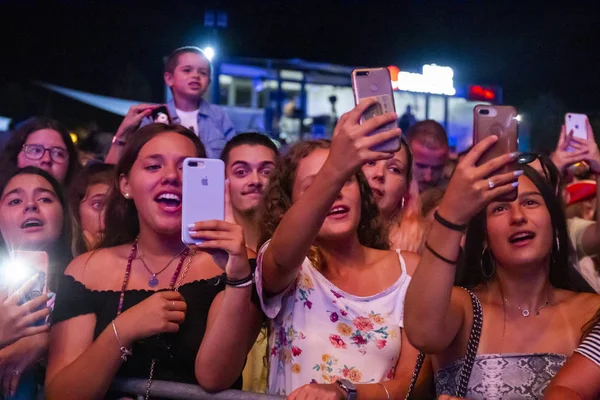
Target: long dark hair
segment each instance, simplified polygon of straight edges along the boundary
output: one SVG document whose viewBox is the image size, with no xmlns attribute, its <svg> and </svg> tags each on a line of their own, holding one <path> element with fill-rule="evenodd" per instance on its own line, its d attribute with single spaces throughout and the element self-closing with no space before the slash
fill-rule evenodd
<svg viewBox="0 0 600 400">
<path fill-rule="evenodd" d="M 139 220 L 137 210 L 133 201 L 123 197 L 120 190 L 118 177 L 128 175 L 143 146 L 151 140 L 160 134 L 170 132 L 181 134 L 192 141 L 196 149 L 197 157 L 206 157 L 206 150 L 199 138 L 190 130 L 180 125 L 175 124 L 169 125 L 154 123 L 140 129 L 132 135 L 127 144 L 116 168 L 116 178 L 109 197 L 105 219 L 105 230 L 102 242 L 97 246 L 100 248 L 111 247 L 134 241 L 139 233 Z"/>
<path fill-rule="evenodd" d="M 524 175 L 531 180 L 542 195 L 551 218 L 552 234 L 552 247 L 550 255 L 549 278 L 551 285 L 556 288 L 577 291 L 581 291 L 572 281 L 572 276 L 570 272 L 569 256 L 569 240 L 565 214 L 561 203 L 552 186 L 554 182 L 550 182 L 531 167 L 527 165 L 521 165 Z M 486 229 L 486 210 L 484 209 L 470 221 L 466 235 L 464 264 L 460 267 L 457 273 L 457 285 L 472 288 L 491 280 L 494 274 L 485 271 L 495 271 L 495 264 L 491 250 L 486 245 L 487 234 Z"/>
<path fill-rule="evenodd" d="M 68 153 L 69 158 L 67 172 L 65 178 L 64 185 L 68 186 L 80 168 L 77 152 L 68 131 L 62 124 L 55 120 L 46 118 L 37 117 L 33 117 L 20 124 L 12 134 L 10 138 L 5 145 L 0 156 L 0 171 L 12 170 L 18 163 L 18 156 L 29 135 L 38 131 L 45 129 L 50 129 L 59 133 L 64 143 Z"/>
<path fill-rule="evenodd" d="M 318 149 L 329 149 L 331 144 L 330 140 L 312 140 L 298 143 L 291 147 L 287 153 L 279 160 L 270 180 L 269 187 L 265 195 L 261 206 L 260 219 L 261 236 L 259 246 L 271 238 L 284 215 L 292 207 L 292 190 L 300 161 Z M 359 241 L 363 246 L 379 249 L 389 249 L 389 242 L 388 233 L 381 220 L 378 206 L 374 198 L 370 187 L 360 168 L 356 173 L 361 199 L 361 215 L 357 232 Z M 322 260 L 316 248 L 315 247 L 308 256 L 315 265 L 321 265 Z"/>
<path fill-rule="evenodd" d="M 73 257 L 70 251 L 70 246 L 72 234 L 71 228 L 72 224 L 72 219 L 69 207 L 62 187 L 56 179 L 46 171 L 32 166 L 28 166 L 21 169 L 13 169 L 5 173 L 0 178 L 0 195 L 4 192 L 5 188 L 12 179 L 20 175 L 38 175 L 47 181 L 51 186 L 63 210 L 63 223 L 60 236 L 56 244 L 47 249 L 49 260 L 50 273 L 56 276 L 62 274 L 64 270 Z M 4 257 L 8 256 L 10 252 L 5 240 L 0 233 L 0 254 Z"/>
</svg>

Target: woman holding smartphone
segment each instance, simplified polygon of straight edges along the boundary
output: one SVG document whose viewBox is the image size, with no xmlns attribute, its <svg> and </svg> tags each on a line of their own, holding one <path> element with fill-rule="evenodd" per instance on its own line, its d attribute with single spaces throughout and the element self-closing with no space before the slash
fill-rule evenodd
<svg viewBox="0 0 600 400">
<path fill-rule="evenodd" d="M 432 357 L 437 394 L 457 395 L 472 399 L 490 399 L 514 397 L 540 399 L 550 380 L 579 344 L 582 329 L 600 306 L 600 295 L 574 292 L 568 274 L 569 262 L 567 229 L 563 210 L 554 190 L 544 177 L 527 165 L 522 165 L 522 170 L 496 175 L 491 173 L 516 159 L 516 154 L 506 154 L 476 167 L 477 160 L 498 140 L 494 135 L 477 144 L 459 164 L 438 210 L 420 262 L 407 293 L 406 303 L 407 335 L 416 347 Z M 461 238 L 468 222 L 464 269 L 458 282 L 473 292 L 453 286 Z M 502 196 L 518 188 L 517 199 L 513 201 L 503 200 Z"/>
<path fill-rule="evenodd" d="M 46 379 L 46 395 L 48 399 L 102 398 L 106 396 L 114 377 L 148 379 L 148 398 L 153 380 L 198 383 L 209 392 L 241 387 L 241 374 L 247 354 L 259 331 L 262 319 L 260 309 L 251 302 L 253 276 L 246 253 L 242 230 L 233 220 L 228 196 L 226 196 L 226 220 L 197 222 L 191 229 L 192 238 L 204 239 L 203 244 L 191 250 L 181 243 L 182 167 L 185 158 L 205 156 L 204 146 L 192 131 L 177 125 L 152 124 L 140 129 L 130 140 L 117 167 L 119 181 L 112 190 L 107 211 L 104 239 L 98 250 L 81 255 L 68 266 L 60 285 L 51 333 L 50 354 Z"/>
<path fill-rule="evenodd" d="M 46 171 L 35 167 L 28 167 L 10 172 L 0 178 L 1 195 L 0 200 L 0 260 L 10 266 L 7 261 L 18 252 L 46 252 L 48 259 L 48 265 L 40 266 L 48 273 L 32 279 L 38 280 L 30 290 L 39 291 L 41 285 L 45 284 L 49 290 L 56 290 L 59 277 L 71 258 L 69 249 L 71 225 L 66 201 L 58 181 Z M 33 333 L 23 337 L 0 350 L 0 379 L 2 392 L 8 397 L 16 395 L 20 398 L 30 398 L 36 395 L 38 383 L 38 372 L 39 360 L 45 357 L 48 346 L 48 328 L 43 319 L 37 318 L 39 326 L 27 328 Z M 23 274 L 23 269 L 3 271 L 8 274 Z M 44 304 L 35 299 L 36 309 Z M 47 315 L 48 311 L 42 308 L 42 313 Z M 7 300 L 6 305 L 16 305 Z M 52 298 L 54 294 L 50 292 L 47 297 Z M 26 294 L 31 298 L 31 293 Z"/>
<path fill-rule="evenodd" d="M 370 136 L 375 129 L 395 120 L 395 114 L 380 115 L 360 124 L 361 115 L 375 102 L 372 98 L 361 102 L 355 109 L 341 117 L 335 129 L 332 142 L 322 140 L 300 143 L 294 146 L 278 164 L 265 197 L 261 231 L 264 239 L 270 239 L 259 251 L 257 271 L 257 287 L 266 316 L 273 319 L 269 343 L 270 357 L 269 392 L 287 396 L 291 399 L 373 399 L 400 398 L 407 390 L 417 353 L 403 335 L 403 299 L 412 272 L 419 258 L 415 253 L 389 251 L 389 237 L 379 218 L 379 210 L 361 168 L 367 161 L 392 159 L 394 152 L 370 150 L 375 146 L 400 134 L 399 128 Z"/>
</svg>

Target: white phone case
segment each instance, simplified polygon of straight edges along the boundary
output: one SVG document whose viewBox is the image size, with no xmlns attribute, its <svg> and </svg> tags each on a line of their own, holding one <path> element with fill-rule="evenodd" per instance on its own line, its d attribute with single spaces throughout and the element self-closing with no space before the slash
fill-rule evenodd
<svg viewBox="0 0 600 400">
<path fill-rule="evenodd" d="M 567 113 L 565 116 L 565 126 L 567 136 L 573 130 L 573 137 L 584 139 L 588 139 L 587 124 L 587 115 L 583 114 Z M 567 151 L 572 151 L 575 149 L 569 146 Z"/>
<path fill-rule="evenodd" d="M 182 217 L 182 241 L 186 244 L 199 244 L 203 241 L 193 240 L 189 234 L 189 225 L 200 221 L 217 220 L 224 220 L 225 215 L 225 166 L 222 160 L 217 159 L 185 158 L 183 165 Z"/>
</svg>

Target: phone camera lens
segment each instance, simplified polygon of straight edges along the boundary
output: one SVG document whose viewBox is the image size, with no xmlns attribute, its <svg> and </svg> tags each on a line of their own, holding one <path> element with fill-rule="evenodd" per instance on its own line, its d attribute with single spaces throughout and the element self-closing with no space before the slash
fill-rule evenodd
<svg viewBox="0 0 600 400">
<path fill-rule="evenodd" d="M 187 164 L 191 167 L 197 167 L 198 165 L 199 164 L 195 161 L 191 161 Z"/>
<path fill-rule="evenodd" d="M 487 109 L 481 109 L 480 111 L 479 109 L 479 114 L 482 115 L 489 115 L 489 110 Z"/>
</svg>

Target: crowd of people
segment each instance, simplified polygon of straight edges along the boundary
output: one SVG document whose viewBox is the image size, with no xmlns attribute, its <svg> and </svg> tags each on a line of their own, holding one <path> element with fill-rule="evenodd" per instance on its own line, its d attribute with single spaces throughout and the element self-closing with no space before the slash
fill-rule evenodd
<svg viewBox="0 0 600 400">
<path fill-rule="evenodd" d="M 40 278 L 37 274 L 10 291 L 4 283 L 0 293 L 0 395 L 7 399 L 67 399 L 128 398 L 110 386 L 116 378 L 147 379 L 146 399 L 150 397 L 153 380 L 195 384 L 210 392 L 232 389 L 278 394 L 292 400 L 332 399 L 600 399 L 600 224 L 598 188 L 600 153 L 588 123 L 589 140 L 575 138 L 562 127 L 560 139 L 552 155 L 510 153 L 481 164 L 477 162 L 498 140 L 493 135 L 451 161 L 447 134 L 440 124 L 431 120 L 416 122 L 404 133 L 398 128 L 372 135 L 376 129 L 398 119 L 396 113 L 380 115 L 361 123 L 361 116 L 376 100 L 364 100 L 339 119 L 330 140 L 300 141 L 282 153 L 267 135 L 235 132 L 225 112 L 201 99 L 210 85 L 211 65 L 200 49 L 187 47 L 174 51 L 166 63 L 164 78 L 174 97 L 167 107 L 172 124 L 153 123 L 150 117 L 157 106 L 148 104 L 132 107 L 117 130 L 104 162 L 94 160 L 84 165 L 67 129 L 54 120 L 33 117 L 16 127 L 0 156 L 0 256 L 5 261 L 21 251 L 44 251 L 48 257 L 47 292 L 38 296 L 27 296 Z M 182 164 L 187 157 L 220 158 L 226 166 L 225 219 L 182 226 Z M 374 151 L 377 145 L 402 135 L 398 151 Z M 183 228 L 200 244 L 186 247 L 180 239 Z M 518 165 L 509 172 L 494 174 L 509 163 Z"/>
</svg>

